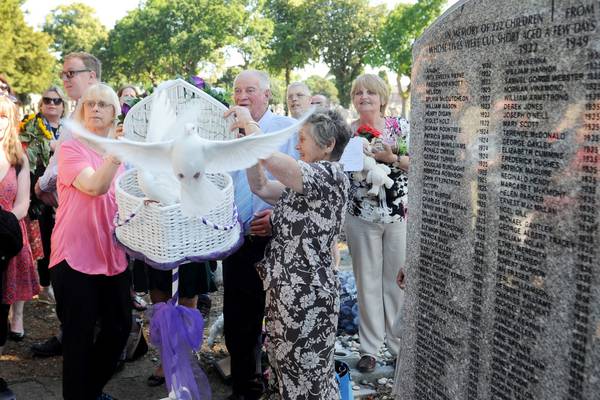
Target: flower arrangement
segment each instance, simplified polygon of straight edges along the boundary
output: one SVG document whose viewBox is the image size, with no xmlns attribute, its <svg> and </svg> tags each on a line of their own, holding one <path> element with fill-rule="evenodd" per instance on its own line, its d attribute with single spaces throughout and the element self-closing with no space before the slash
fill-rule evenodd
<svg viewBox="0 0 600 400">
<path fill-rule="evenodd" d="M 227 107 L 229 107 L 231 100 L 231 96 L 224 90 L 220 88 L 209 85 L 205 80 L 198 76 L 191 76 L 188 81 L 193 85 L 202 90 L 220 102 Z"/>
<path fill-rule="evenodd" d="M 380 132 L 374 128 L 366 124 L 365 124 L 358 126 L 355 136 L 366 138 L 370 143 L 372 139 L 381 137 L 381 132 Z"/>
<path fill-rule="evenodd" d="M 398 137 L 396 141 L 396 150 L 397 148 L 396 154 L 399 156 L 408 155 L 408 144 L 405 138 L 401 137 Z"/>
<path fill-rule="evenodd" d="M 136 98 L 128 98 L 125 102 L 121 107 L 121 114 L 117 117 L 118 121 L 122 124 L 127 114 L 135 104 L 136 104 L 143 99 L 139 97 L 134 97 Z"/>
<path fill-rule="evenodd" d="M 53 133 L 49 130 L 49 124 L 41 114 L 32 114 L 26 116 L 20 123 L 20 133 L 19 138 L 27 154 L 30 163 L 33 169 L 39 165 L 46 167 L 48 164 L 51 152 L 50 141 L 54 139 Z"/>
<path fill-rule="evenodd" d="M 214 98 L 229 108 L 231 101 L 231 95 L 223 89 L 209 85 L 204 79 L 198 76 L 190 76 L 187 80 L 180 76 L 177 77 L 185 80 Z M 138 97 L 139 98 L 129 98 L 121 108 L 121 113 L 118 117 L 119 122 L 123 123 L 126 115 L 135 104 L 136 104 L 143 99 Z M 153 92 L 154 88 L 150 88 L 147 92 L 148 95 Z"/>
</svg>

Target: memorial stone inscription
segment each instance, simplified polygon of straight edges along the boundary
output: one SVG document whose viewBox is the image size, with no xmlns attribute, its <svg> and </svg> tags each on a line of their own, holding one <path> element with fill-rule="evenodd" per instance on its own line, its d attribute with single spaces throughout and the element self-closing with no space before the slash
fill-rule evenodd
<svg viewBox="0 0 600 400">
<path fill-rule="evenodd" d="M 408 284 L 399 368 L 400 399 L 541 399 L 600 399 L 600 88 L 600 2 L 585 0 L 469 0 L 460 2 L 443 14 L 414 45 L 412 87 L 409 252 L 407 271 Z"/>
</svg>

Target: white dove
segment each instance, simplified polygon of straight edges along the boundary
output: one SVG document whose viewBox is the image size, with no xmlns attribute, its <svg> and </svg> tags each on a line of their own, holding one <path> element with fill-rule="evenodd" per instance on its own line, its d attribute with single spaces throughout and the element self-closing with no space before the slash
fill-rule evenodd
<svg viewBox="0 0 600 400">
<path fill-rule="evenodd" d="M 180 202 L 180 184 L 171 169 L 164 171 L 148 170 L 142 167 L 138 167 L 137 177 L 139 186 L 143 193 L 151 200 L 155 200 L 166 206 Z M 146 138 L 146 143 L 155 143 L 167 140 L 169 136 L 174 130 L 177 122 L 175 110 L 172 107 L 165 90 L 160 90 L 153 100 Z"/>
<path fill-rule="evenodd" d="M 313 109 L 289 127 L 272 133 L 250 135 L 239 139 L 223 141 L 214 141 L 201 138 L 197 133 L 197 127 L 192 123 L 176 123 L 174 139 L 151 143 L 137 142 L 122 138 L 118 140 L 105 138 L 92 134 L 75 121 L 67 120 L 63 124 L 76 135 L 99 149 L 148 172 L 157 173 L 172 171 L 180 183 L 180 195 L 182 211 L 185 215 L 195 217 L 207 215 L 210 210 L 225 201 L 222 191 L 207 178 L 206 174 L 232 171 L 245 169 L 257 163 L 259 159 L 265 159 L 278 150 L 302 125 L 315 109 Z"/>
</svg>

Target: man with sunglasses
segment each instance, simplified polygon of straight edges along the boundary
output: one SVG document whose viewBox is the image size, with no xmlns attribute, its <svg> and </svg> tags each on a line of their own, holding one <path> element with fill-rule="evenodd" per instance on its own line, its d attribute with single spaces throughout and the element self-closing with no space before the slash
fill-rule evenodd
<svg viewBox="0 0 600 400">
<path fill-rule="evenodd" d="M 59 75 L 69 98 L 75 101 L 79 101 L 85 91 L 91 86 L 100 82 L 101 76 L 101 62 L 94 56 L 88 53 L 83 52 L 69 53 L 64 59 L 63 68 Z M 41 176 L 35 186 L 35 192 L 37 197 L 49 203 L 54 199 L 53 206 L 56 206 L 56 195 L 48 196 L 56 192 L 57 164 L 57 157 L 60 149 L 60 145 L 71 136 L 69 132 L 59 130 L 58 134 L 59 138 L 55 146 L 55 153 L 50 159 L 49 163 L 42 177 Z M 62 354 L 61 334 L 50 338 L 44 342 L 34 344 L 31 349 L 35 356 L 48 357 Z M 59 320 L 61 320 L 61 300 L 59 296 L 56 296 L 56 309 Z M 57 286 L 55 282 L 56 277 L 52 274 L 51 277 L 53 286 Z"/>
</svg>

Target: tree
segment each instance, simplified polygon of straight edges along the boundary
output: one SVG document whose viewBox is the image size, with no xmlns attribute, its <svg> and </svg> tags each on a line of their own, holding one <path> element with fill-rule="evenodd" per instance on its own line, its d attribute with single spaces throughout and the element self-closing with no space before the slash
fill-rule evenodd
<svg viewBox="0 0 600 400">
<path fill-rule="evenodd" d="M 313 94 L 322 94 L 328 97 L 332 103 L 339 103 L 338 95 L 338 91 L 334 83 L 330 79 L 324 78 L 318 75 L 312 75 L 306 79 L 305 83 L 310 89 Z"/>
<path fill-rule="evenodd" d="M 273 34 L 274 24 L 272 20 L 265 16 L 265 0 L 250 0 L 248 5 L 249 15 L 243 25 L 243 31 L 240 37 L 233 46 L 240 54 L 244 60 L 243 69 L 247 69 L 251 68 L 258 69 L 264 69 L 267 65 L 267 59 L 272 51 L 268 47 Z"/>
<path fill-rule="evenodd" d="M 270 48 L 271 52 L 267 59 L 267 64 L 272 72 L 284 71 L 286 88 L 291 80 L 291 73 L 294 68 L 301 68 L 312 58 L 316 57 L 315 37 L 319 27 L 318 19 L 314 17 L 314 11 L 312 5 L 313 1 L 283 0 L 267 0 L 265 5 L 266 15 L 273 20 L 274 25 Z"/>
<path fill-rule="evenodd" d="M 98 41 L 106 40 L 107 35 L 107 31 L 105 27 L 95 15 L 95 9 L 82 3 L 75 3 L 68 5 L 61 5 L 51 11 L 47 16 L 42 30 L 47 33 L 53 38 L 54 42 L 52 46 L 53 50 L 59 54 L 62 62 L 64 56 L 72 52 L 76 52 L 80 51 L 91 52 Z"/>
<path fill-rule="evenodd" d="M 0 45 L 0 72 L 5 74 L 16 93 L 24 93 L 40 92 L 48 87 L 52 81 L 52 75 L 57 61 L 48 52 L 51 41 L 50 37 L 44 33 L 35 31 L 25 23 L 24 17 L 20 7 L 22 1 L 16 0 L 3 0 L 0 4 L 0 37 L 2 37 L 2 45 Z"/>
<path fill-rule="evenodd" d="M 447 0 L 419 0 L 413 5 L 399 4 L 386 19 L 377 37 L 377 44 L 370 53 L 368 59 L 369 63 L 373 65 L 383 65 L 397 73 L 397 88 L 403 99 L 403 115 L 406 116 L 406 107 L 410 90 L 410 85 L 403 91 L 400 82 L 401 76 L 411 76 L 412 60 L 412 46 L 414 42 L 423 32 L 440 14 Z"/>
<path fill-rule="evenodd" d="M 377 30 L 383 18 L 384 6 L 374 7 L 369 6 L 368 0 L 322 0 L 316 10 L 320 10 L 321 28 L 318 36 L 321 49 L 321 58 L 330 67 L 330 72 L 335 78 L 335 85 L 339 94 L 340 102 L 344 107 L 348 107 L 350 100 L 350 90 L 352 81 L 362 73 L 367 53 L 375 45 Z"/>
<path fill-rule="evenodd" d="M 106 72 L 113 82 L 132 81 L 155 84 L 164 79 L 171 79 L 178 75 L 188 76 L 197 73 L 199 61 L 219 61 L 216 50 L 236 41 L 243 29 L 243 22 L 248 14 L 243 0 L 224 0 L 219 2 L 208 0 L 148 0 L 132 11 L 117 23 L 105 43 L 97 49 L 104 64 Z"/>
</svg>

